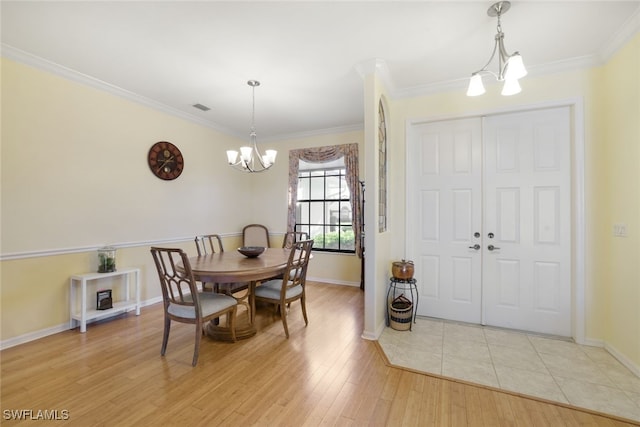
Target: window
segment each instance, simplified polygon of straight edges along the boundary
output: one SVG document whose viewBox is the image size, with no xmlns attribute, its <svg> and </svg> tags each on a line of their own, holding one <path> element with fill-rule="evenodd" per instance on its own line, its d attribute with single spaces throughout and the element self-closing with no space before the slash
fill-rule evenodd
<svg viewBox="0 0 640 427">
<path fill-rule="evenodd" d="M 379 167 L 379 179 L 378 228 L 379 232 L 383 232 L 387 230 L 387 200 L 388 194 L 387 187 L 387 144 L 386 121 L 382 97 L 379 102 L 378 116 L 379 122 L 379 130 L 378 135 L 379 151 L 378 155 Z"/>
<path fill-rule="evenodd" d="M 334 251 L 355 253 L 359 257 L 363 257 L 363 223 L 362 206 L 363 182 L 358 179 L 359 168 L 358 163 L 358 143 L 336 145 L 289 150 L 289 170 L 287 224 L 287 231 L 301 230 L 310 232 L 312 236 L 310 212 L 311 212 L 311 191 L 303 198 L 298 198 L 299 178 L 300 171 L 310 172 L 308 178 L 309 190 L 311 190 L 311 171 L 316 171 L 342 170 L 342 175 L 338 174 L 338 181 L 341 185 L 346 180 L 345 191 L 349 192 L 350 209 L 352 213 L 352 229 L 354 236 L 353 250 L 348 249 L 351 245 L 347 243 L 346 239 L 340 239 L 340 230 L 345 234 L 349 231 L 345 224 L 338 224 L 338 249 L 333 249 Z M 305 225 L 302 221 L 302 208 L 298 206 L 299 200 L 307 200 L 307 207 L 309 211 Z M 318 243 L 318 247 L 325 248 L 325 228 L 318 237 L 324 239 Z M 325 227 L 327 223 L 320 224 Z M 339 198 L 337 202 L 343 202 Z"/>
<path fill-rule="evenodd" d="M 298 182 L 295 231 L 307 231 L 314 242 L 313 250 L 323 251 L 355 253 L 355 239 L 350 194 L 346 178 L 346 168 L 342 166 L 308 170 L 300 170 L 298 174 Z"/>
</svg>

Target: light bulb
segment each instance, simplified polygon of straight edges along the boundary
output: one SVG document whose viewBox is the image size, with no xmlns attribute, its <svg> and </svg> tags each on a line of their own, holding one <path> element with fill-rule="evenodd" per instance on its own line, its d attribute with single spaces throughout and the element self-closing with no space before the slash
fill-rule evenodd
<svg viewBox="0 0 640 427">
<path fill-rule="evenodd" d="M 521 92 L 521 88 L 517 79 L 511 79 L 509 80 L 505 80 L 505 81 L 501 94 L 504 96 L 508 96 L 516 94 Z"/>
<path fill-rule="evenodd" d="M 238 152 L 234 150 L 227 150 L 228 163 L 231 165 L 236 163 L 238 155 Z"/>
<path fill-rule="evenodd" d="M 523 63 L 521 55 L 516 51 L 508 60 L 506 65 L 505 76 L 505 80 L 519 79 L 527 75 L 527 71 Z"/>
<path fill-rule="evenodd" d="M 482 77 L 478 74 L 474 73 L 470 79 L 469 86 L 467 92 L 467 96 L 476 96 L 481 95 L 485 93 L 485 89 L 482 81 Z"/>
<path fill-rule="evenodd" d="M 242 160 L 246 163 L 250 162 L 252 158 L 252 148 L 248 146 L 242 146 L 244 147 L 240 147 L 241 156 Z"/>
</svg>

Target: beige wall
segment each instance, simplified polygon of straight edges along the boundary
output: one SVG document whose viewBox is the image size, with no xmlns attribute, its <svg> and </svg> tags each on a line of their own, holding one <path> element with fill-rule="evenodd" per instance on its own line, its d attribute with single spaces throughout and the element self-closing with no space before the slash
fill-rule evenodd
<svg viewBox="0 0 640 427">
<path fill-rule="evenodd" d="M 404 240 L 404 230 L 399 228 L 398 216 L 404 216 L 404 205 L 401 191 L 404 181 L 404 167 L 399 167 L 404 161 L 397 157 L 398 146 L 404 144 L 404 140 L 397 139 L 393 136 L 391 123 L 395 121 L 394 110 L 388 106 L 388 89 L 375 73 L 378 68 L 372 63 L 364 77 L 365 153 L 364 157 L 365 163 L 366 200 L 365 207 L 365 233 L 366 261 L 365 272 L 366 282 L 364 331 L 362 335 L 370 339 L 375 339 L 381 334 L 385 324 L 387 309 L 387 292 L 391 275 L 391 262 L 404 258 L 404 252 L 393 253 L 394 238 Z M 378 223 L 380 196 L 378 189 L 380 176 L 379 163 L 379 104 L 381 99 L 385 108 L 385 117 L 387 136 L 387 230 L 380 233 Z"/>
<path fill-rule="evenodd" d="M 143 301 L 156 301 L 161 295 L 149 249 L 151 245 L 179 246 L 194 256 L 193 235 L 204 233 L 221 233 L 227 250 L 240 246 L 239 232 L 246 223 L 264 222 L 274 234 L 274 244 L 279 245 L 286 227 L 286 193 L 288 148 L 360 142 L 362 132 L 278 142 L 271 145 L 279 151 L 279 160 L 270 173 L 253 175 L 239 173 L 226 166 L 225 150 L 239 146 L 244 141 L 74 81 L 2 58 L 2 126 L 1 135 L 2 235 L 0 285 L 0 341 L 7 346 L 64 329 L 69 322 L 69 275 L 97 270 L 97 248 L 109 244 L 117 247 L 117 266 L 141 267 L 141 297 Z M 360 285 L 360 260 L 355 256 L 317 254 L 311 264 L 308 277 L 341 284 Z M 171 141 L 180 148 L 185 158 L 185 171 L 175 181 L 162 181 L 151 174 L 145 160 L 151 144 L 161 140 Z"/>
<path fill-rule="evenodd" d="M 117 261 L 119 266 L 134 266 L 142 268 L 142 299 L 152 300 L 160 295 L 148 249 L 151 244 L 184 245 L 185 249 L 193 250 L 190 240 L 195 234 L 204 232 L 237 233 L 250 219 L 250 200 L 238 199 L 235 204 L 237 211 L 232 213 L 220 208 L 219 200 L 233 200 L 237 191 L 250 192 L 250 180 L 242 174 L 234 175 L 225 164 L 223 153 L 226 148 L 238 145 L 239 141 L 218 132 L 64 78 L 3 58 L 2 71 L 1 195 L 2 199 L 1 341 L 63 327 L 69 318 L 69 278 L 71 274 L 97 271 L 96 249 L 106 244 L 118 246 Z M 154 177 L 149 170 L 146 159 L 150 145 L 159 140 L 169 140 L 181 149 L 185 159 L 185 170 L 178 180 L 167 182 Z"/>
<path fill-rule="evenodd" d="M 601 292 L 604 309 L 602 337 L 616 351 L 628 357 L 640 366 L 640 78 L 640 34 L 635 39 L 615 55 L 604 68 L 602 74 L 602 101 L 599 110 L 603 131 L 600 135 L 597 167 L 601 169 L 602 182 L 597 186 L 602 199 L 599 217 L 602 221 L 597 228 L 598 244 L 602 245 L 602 268 L 597 270 L 595 280 Z M 627 227 L 627 237 L 613 237 L 612 225 L 623 222 Z"/>
<path fill-rule="evenodd" d="M 237 192 L 250 191 L 248 176 L 233 173 L 226 165 L 224 150 L 241 143 L 234 138 L 113 95 L 3 58 L 2 72 L 2 254 L 7 254 L 163 239 L 178 239 L 212 227 L 224 233 L 239 230 L 249 217 L 250 199 L 236 197 Z M 175 181 L 163 181 L 154 176 L 147 165 L 147 153 L 152 144 L 162 140 L 171 141 L 181 149 L 185 159 L 184 173 Z M 233 200 L 236 213 L 227 216 L 220 202 Z"/>
</svg>

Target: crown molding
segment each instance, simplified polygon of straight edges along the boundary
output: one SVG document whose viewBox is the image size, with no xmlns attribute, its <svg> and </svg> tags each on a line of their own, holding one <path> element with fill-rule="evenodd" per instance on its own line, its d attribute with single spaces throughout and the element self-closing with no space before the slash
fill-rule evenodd
<svg viewBox="0 0 640 427">
<path fill-rule="evenodd" d="M 378 58 L 370 58 L 372 59 L 365 60 L 355 65 L 355 69 L 363 79 L 368 75 L 376 75 L 385 86 L 391 94 L 396 91 L 396 87 L 390 71 L 385 60 Z"/>
<path fill-rule="evenodd" d="M 571 58 L 540 65 L 527 67 L 529 76 L 538 76 L 599 66 L 607 62 L 613 55 L 630 41 L 640 30 L 640 5 L 636 10 L 600 50 L 594 54 L 580 57 Z M 416 86 L 400 89 L 391 90 L 390 94 L 392 98 L 409 98 L 435 94 L 449 91 L 466 90 L 468 83 L 468 78 L 464 78 Z M 389 88 L 393 88 L 396 86 L 390 83 Z M 371 68 L 371 64 L 368 65 L 365 69 Z"/>
<path fill-rule="evenodd" d="M 616 52 L 630 41 L 640 30 L 640 5 L 636 10 L 620 28 L 599 51 L 599 57 L 603 63 L 609 60 Z"/>
<path fill-rule="evenodd" d="M 2 42 L 0 54 L 7 58 L 59 76 L 64 78 L 111 94 L 179 118 L 207 127 L 228 135 L 243 138 L 243 135 L 239 135 L 235 132 L 223 126 L 208 120 L 195 116 L 124 89 L 95 78 L 21 50 Z"/>
<path fill-rule="evenodd" d="M 603 62 L 598 54 L 567 59 L 541 65 L 527 67 L 528 72 L 528 76 L 540 76 L 568 71 L 588 68 L 601 65 Z M 467 90 L 469 79 L 465 78 L 424 85 L 416 86 L 398 90 L 391 95 L 395 98 L 408 98 L 429 95 L 449 91 Z M 487 82 L 486 84 L 490 85 L 497 82 Z"/>
<path fill-rule="evenodd" d="M 243 139 L 245 137 L 224 126 L 166 105 L 81 73 L 2 43 L 0 47 L 2 56 L 49 72 L 62 77 L 112 94 L 182 119 L 210 128 L 230 136 Z M 529 75 L 537 76 L 592 67 L 602 65 L 635 36 L 640 30 L 640 5 L 629 18 L 602 48 L 596 54 L 528 67 Z M 391 99 L 418 97 L 442 92 L 464 90 L 468 83 L 468 78 L 451 80 L 404 88 L 400 88 L 396 85 L 385 60 L 378 58 L 371 58 L 355 65 L 355 69 L 363 79 L 369 75 L 376 75 L 385 86 Z M 363 124 L 359 123 L 341 127 L 329 128 L 297 133 L 285 134 L 261 139 L 266 142 L 287 139 L 302 138 L 362 130 Z"/>
<path fill-rule="evenodd" d="M 262 143 L 269 142 L 275 142 L 284 140 L 299 139 L 320 136 L 331 134 L 338 134 L 358 131 L 362 131 L 364 128 L 364 123 L 359 123 L 355 124 L 337 127 L 327 128 L 310 131 L 299 132 L 286 134 L 282 134 L 264 138 L 260 138 Z"/>
<path fill-rule="evenodd" d="M 23 51 L 3 43 L 0 47 L 2 56 L 10 59 L 88 86 L 143 105 L 173 116 L 213 129 L 222 133 L 242 139 L 246 135 L 237 133 L 230 129 L 212 122 L 176 109 L 92 77 Z M 364 126 L 362 122 L 345 126 L 321 129 L 305 132 L 278 135 L 267 138 L 260 138 L 264 142 L 269 142 L 281 140 L 310 137 L 336 133 L 343 133 L 362 130 Z"/>
</svg>

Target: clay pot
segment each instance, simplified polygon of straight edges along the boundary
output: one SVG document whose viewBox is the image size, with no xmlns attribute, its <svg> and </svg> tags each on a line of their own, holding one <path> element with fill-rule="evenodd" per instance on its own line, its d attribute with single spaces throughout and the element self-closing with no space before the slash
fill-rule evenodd
<svg viewBox="0 0 640 427">
<path fill-rule="evenodd" d="M 414 265 L 412 261 L 405 261 L 404 259 L 401 261 L 397 261 L 392 263 L 392 274 L 394 278 L 404 280 L 409 280 L 413 278 L 414 272 Z"/>
</svg>

